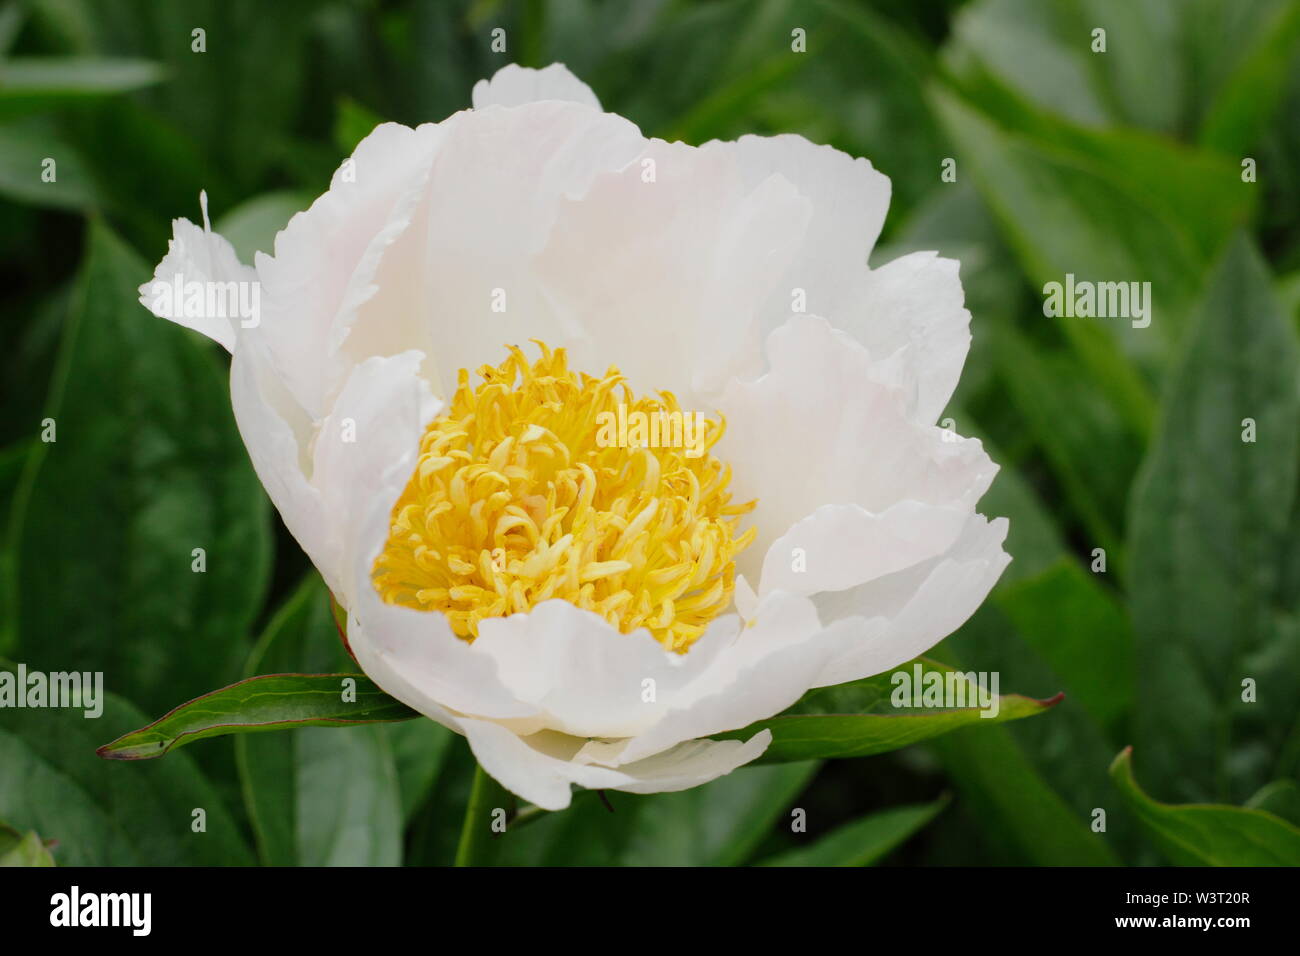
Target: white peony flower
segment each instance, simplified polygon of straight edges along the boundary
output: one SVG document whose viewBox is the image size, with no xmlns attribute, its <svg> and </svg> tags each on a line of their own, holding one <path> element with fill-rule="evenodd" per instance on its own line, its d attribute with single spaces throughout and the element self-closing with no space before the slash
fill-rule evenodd
<svg viewBox="0 0 1300 956">
<path fill-rule="evenodd" d="M 758 758 L 771 739 L 708 740 L 786 709 L 809 689 L 881 673 L 925 651 L 969 618 L 1005 567 L 1006 519 L 988 521 L 974 510 L 997 470 L 977 440 L 955 438 L 934 424 L 956 386 L 970 340 L 957 262 L 918 252 L 872 270 L 866 264 L 889 203 L 889 181 L 867 162 L 791 135 L 689 146 L 645 138 L 559 64 L 539 71 L 508 66 L 473 89 L 473 109 L 415 129 L 384 123 L 362 142 L 323 195 L 277 236 L 274 253 L 244 267 L 221 236 L 181 219 L 154 282 L 261 283 L 258 322 L 202 310 L 158 309 L 147 284 L 141 300 L 230 349 L 233 409 L 256 470 L 282 517 L 348 613 L 348 641 L 362 669 L 389 694 L 466 737 L 481 766 L 507 788 L 547 810 L 567 806 L 573 785 L 644 793 L 689 788 Z M 676 413 L 682 427 L 646 447 L 632 412 Z"/>
</svg>

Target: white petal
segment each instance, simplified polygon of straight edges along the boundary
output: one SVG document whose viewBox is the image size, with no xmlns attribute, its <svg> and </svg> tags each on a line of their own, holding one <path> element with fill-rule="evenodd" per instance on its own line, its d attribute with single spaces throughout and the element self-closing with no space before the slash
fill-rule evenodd
<svg viewBox="0 0 1300 956">
<path fill-rule="evenodd" d="M 618 757 L 620 763 L 640 760 L 687 740 L 741 727 L 784 710 L 800 698 L 821 672 L 834 648 L 815 639 L 823 632 L 808 599 L 777 593 L 762 604 L 752 625 L 744 630 L 732 645 L 725 649 L 702 676 L 676 696 L 668 713 L 650 729 L 630 740 Z"/>
<path fill-rule="evenodd" d="M 1006 519 L 989 520 L 974 514 L 949 554 L 847 591 L 825 596 L 818 602 L 826 615 L 853 614 L 859 617 L 839 623 L 857 629 L 858 637 L 841 644 L 815 681 L 814 686 L 832 685 L 882 673 L 927 651 L 963 624 L 979 607 L 1011 559 L 1002 549 L 1008 527 Z"/>
<path fill-rule="evenodd" d="M 523 738 L 497 723 L 462 718 L 460 724 L 481 767 L 508 790 L 546 810 L 561 810 L 569 805 L 573 784 L 590 789 L 612 789 L 638 793 L 664 792 L 685 789 L 711 781 L 760 756 L 770 741 L 770 732 L 763 731 L 747 741 L 691 741 L 639 762 L 629 763 L 615 769 L 575 759 L 586 743 L 580 739 L 546 731 Z"/>
<path fill-rule="evenodd" d="M 219 343 L 232 353 L 235 349 L 239 319 L 217 314 L 193 316 L 187 315 L 170 291 L 190 283 L 256 283 L 258 278 L 255 269 L 240 263 L 234 249 L 224 237 L 211 231 L 208 215 L 206 192 L 200 198 L 203 222 L 202 229 L 183 217 L 173 221 L 173 237 L 169 242 L 168 252 L 156 268 L 153 279 L 139 287 L 140 302 L 156 315 L 201 333 Z M 163 302 L 172 302 L 169 309 Z"/>
<path fill-rule="evenodd" d="M 319 490 L 311 484 L 306 474 L 310 467 L 307 449 L 314 431 L 311 420 L 288 392 L 272 366 L 263 341 L 257 335 L 246 335 L 231 362 L 231 397 L 236 422 L 257 475 L 290 532 L 317 567 L 331 591 L 339 594 L 344 580 L 329 541 L 331 525 L 338 516 L 328 516 Z"/>
<path fill-rule="evenodd" d="M 621 765 L 618 770 L 630 779 L 611 787 L 617 790 L 636 793 L 674 792 L 701 785 L 726 774 L 760 757 L 771 743 L 771 732 L 764 729 L 746 741 L 733 740 L 717 741 L 704 739 L 690 740 L 643 760 Z"/>
<path fill-rule="evenodd" d="M 764 561 L 760 585 L 764 594 L 778 589 L 805 595 L 845 589 L 905 568 L 942 553 L 954 543 L 967 522 L 970 513 L 962 508 L 936 506 L 905 499 L 876 514 L 856 505 L 825 505 L 800 521 L 772 544 Z M 799 563 L 795 562 L 794 549 L 801 551 Z"/>
<path fill-rule="evenodd" d="M 336 516 L 330 523 L 332 552 L 328 555 L 310 555 L 319 568 L 325 561 L 337 568 L 343 591 L 335 595 L 346 608 L 351 606 L 352 581 L 345 571 L 358 559 L 362 521 L 347 520 L 347 516 L 360 516 L 376 489 L 404 486 L 414 470 L 421 436 L 442 408 L 419 373 L 425 356 L 416 350 L 389 357 L 371 357 L 355 367 L 319 430 L 314 443 L 312 485 L 319 490 L 327 513 Z"/>
<path fill-rule="evenodd" d="M 653 140 L 625 167 L 598 176 L 587 192 L 562 204 L 553 234 L 536 262 L 548 301 L 560 317 L 589 331 L 593 347 L 579 356 L 588 367 L 601 370 L 615 363 L 638 392 L 670 390 L 686 401 L 691 394 L 716 391 L 730 376 L 755 373 L 761 365 L 758 312 L 797 249 L 810 213 L 808 203 L 789 182 L 777 174 L 747 185 L 733 153 Z"/>
<path fill-rule="evenodd" d="M 678 693 L 708 667 L 721 649 L 735 639 L 740 624 L 733 615 L 713 621 L 708 632 L 684 655 L 667 651 L 643 629 L 623 635 L 603 619 L 564 600 L 550 600 L 525 613 L 483 621 L 472 649 L 495 660 L 499 680 L 514 694 L 544 713 L 546 727 L 581 737 L 617 738 L 632 735 L 655 723 Z"/>
<path fill-rule="evenodd" d="M 275 256 L 257 255 L 257 267 L 263 286 L 261 331 L 273 362 L 288 391 L 315 421 L 322 419 L 354 363 L 337 354 L 351 315 L 370 296 L 382 253 L 407 228 L 434 155 L 441 127 L 428 126 L 412 129 L 388 122 L 378 127 L 359 144 L 352 157 L 336 171 L 329 190 L 304 211 L 294 216 L 275 240 Z M 415 336 L 389 353 L 428 345 Z M 411 329 L 395 311 L 390 317 L 400 328 Z"/>
<path fill-rule="evenodd" d="M 732 382 L 718 403 L 727 420 L 727 433 L 717 447 L 718 456 L 733 466 L 733 486 L 737 500 L 759 499 L 752 519 L 759 530 L 755 544 L 741 556 L 740 568 L 751 576 L 775 539 L 825 504 L 855 504 L 876 515 L 905 500 L 971 512 L 997 471 L 977 440 L 956 438 L 950 432 L 909 419 L 906 393 L 897 360 L 876 361 L 857 341 L 815 316 L 798 316 L 771 334 L 767 345 L 770 371 L 753 382 Z"/>
<path fill-rule="evenodd" d="M 805 311 L 835 318 L 851 303 L 855 280 L 866 274 L 869 254 L 883 226 L 890 199 L 890 181 L 864 158 L 855 158 L 829 146 L 813 144 L 801 136 L 787 134 L 771 137 L 747 135 L 734 142 L 711 141 L 700 148 L 727 152 L 736 155 L 750 185 L 778 172 L 811 202 L 811 220 L 796 257 L 783 272 L 774 297 L 767 304 L 764 333 L 791 315 L 793 290 L 802 289 L 807 297 Z"/>
<path fill-rule="evenodd" d="M 439 409 L 419 371 L 423 357 L 417 352 L 370 360 L 354 369 L 329 415 L 317 427 L 289 393 L 271 365 L 262 328 L 245 330 L 231 365 L 232 402 L 237 422 L 254 467 L 285 524 L 322 575 L 328 587 L 347 607 L 352 589 L 352 567 L 360 521 L 382 480 L 397 488 L 390 500 L 395 501 L 414 467 L 419 437 Z"/>
<path fill-rule="evenodd" d="M 554 63 L 540 70 L 511 64 L 500 68 L 490 80 L 478 80 L 472 91 L 472 107 L 477 110 L 493 105 L 511 107 L 547 100 L 569 101 L 600 109 L 600 103 L 593 91 L 560 63 Z"/>
<path fill-rule="evenodd" d="M 379 251 L 365 285 L 379 287 L 368 299 L 357 284 L 355 315 L 342 311 L 335 337 L 352 360 L 411 347 L 409 340 L 427 339 L 431 365 L 425 375 L 441 385 L 440 397 L 449 398 L 460 368 L 475 371 L 484 364 L 505 361 L 508 343 L 525 346 L 534 338 L 580 350 L 588 340 L 588 316 L 555 308 L 533 259 L 544 246 L 567 196 L 584 194 L 601 172 L 621 168 L 640 152 L 645 142 L 633 123 L 566 102 L 546 101 L 511 110 L 496 109 L 461 113 L 439 126 L 427 179 L 409 210 L 409 224 Z M 613 359 L 603 355 L 595 371 L 602 372 Z"/>
<path fill-rule="evenodd" d="M 913 419 L 925 424 L 934 424 L 955 390 L 970 344 L 970 312 L 964 308 L 964 294 L 958 274 L 959 262 L 939 257 L 933 252 L 916 252 L 894 260 L 863 275 L 852 301 L 832 314 L 837 326 L 853 334 L 874 355 L 889 356 L 901 350 L 916 379 Z"/>
</svg>

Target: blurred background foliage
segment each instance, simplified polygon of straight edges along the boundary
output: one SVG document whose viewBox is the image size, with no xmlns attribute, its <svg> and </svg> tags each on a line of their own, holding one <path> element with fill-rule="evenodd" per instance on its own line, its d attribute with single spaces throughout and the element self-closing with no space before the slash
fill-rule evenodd
<svg viewBox="0 0 1300 956">
<path fill-rule="evenodd" d="M 1001 727 L 971 729 L 892 754 L 846 761 L 751 767 L 682 795 L 611 795 L 612 813 L 590 792 L 500 842 L 502 863 L 1132 864 L 1241 861 L 1211 833 L 1190 840 L 1107 770 L 1128 744 L 1142 789 L 1159 801 L 1250 805 L 1300 824 L 1300 501 L 1297 497 L 1300 242 L 1300 4 L 1286 0 L 716 0 L 704 2 L 276 0 L 7 0 L 0 4 L 0 389 L 0 500 L 5 506 L 1 656 L 44 669 L 104 670 L 112 697 L 100 721 L 65 711 L 0 711 L 0 820 L 56 841 L 59 863 L 447 863 L 453 856 L 473 765 L 463 743 L 429 722 L 215 740 L 147 765 L 106 764 L 93 749 L 191 697 L 249 673 L 342 667 L 324 593 L 264 498 L 232 423 L 223 358 L 210 342 L 146 316 L 134 291 L 165 250 L 173 216 L 197 219 L 199 190 L 246 262 L 327 185 L 332 171 L 377 121 L 432 122 L 468 105 L 472 84 L 507 63 L 565 63 L 647 134 L 690 142 L 790 131 L 868 158 L 893 180 L 893 202 L 873 265 L 918 248 L 960 259 L 975 340 L 959 392 L 944 418 L 985 441 L 1003 470 L 980 510 L 1011 517 L 1011 566 L 982 610 L 933 655 L 973 670 L 1000 670 L 1002 692 L 1068 696 L 1051 714 Z M 1154 322 L 1044 318 L 1041 287 L 1064 276 L 1153 283 Z M 207 548 L 207 574 L 190 573 L 190 551 Z M 191 808 L 207 809 L 207 834 L 190 832 Z M 57 444 L 38 440 L 44 417 L 57 419 Z M 57 183 L 41 181 L 43 158 L 57 158 Z M 489 49 L 493 28 L 507 30 L 507 53 Z M 1242 678 L 1257 681 L 1257 703 L 1241 702 Z M 807 53 L 791 53 L 793 28 L 806 30 Z M 790 833 L 795 808 L 807 811 L 807 833 Z M 1244 417 L 1257 421 L 1257 442 L 1240 441 Z M 1107 30 L 1106 53 L 1091 51 L 1095 27 Z M 206 30 L 206 53 L 191 52 L 194 28 Z M 939 178 L 946 157 L 956 159 L 956 182 Z"/>
</svg>

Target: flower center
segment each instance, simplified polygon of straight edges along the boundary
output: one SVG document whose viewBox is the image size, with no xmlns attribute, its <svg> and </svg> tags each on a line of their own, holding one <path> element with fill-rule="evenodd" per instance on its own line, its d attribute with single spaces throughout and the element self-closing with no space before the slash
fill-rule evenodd
<svg viewBox="0 0 1300 956">
<path fill-rule="evenodd" d="M 733 597 L 736 554 L 753 540 L 754 528 L 737 535 L 738 522 L 756 503 L 730 504 L 730 470 L 709 453 L 724 431 L 726 422 L 681 410 L 673 393 L 637 399 L 616 367 L 597 378 L 568 370 L 565 352 L 538 342 L 542 356 L 531 365 L 517 346 L 503 364 L 478 369 L 482 383 L 471 388 L 467 370 L 461 370 L 449 413 L 433 421 L 422 438 L 418 463 L 394 509 L 389 537 L 372 570 L 374 586 L 386 602 L 445 614 L 457 636 L 473 641 L 481 620 L 526 611 L 545 600 L 559 598 L 596 613 L 625 634 L 644 626 L 665 648 L 684 653 Z"/>
</svg>

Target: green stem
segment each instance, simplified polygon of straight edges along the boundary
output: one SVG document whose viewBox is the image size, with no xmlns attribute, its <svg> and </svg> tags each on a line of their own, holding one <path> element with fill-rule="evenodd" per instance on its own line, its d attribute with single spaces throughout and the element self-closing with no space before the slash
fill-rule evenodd
<svg viewBox="0 0 1300 956">
<path fill-rule="evenodd" d="M 454 861 L 456 867 L 489 865 L 492 837 L 493 812 L 498 808 L 506 808 L 507 796 L 503 788 L 476 763 L 475 774 Z"/>
</svg>

